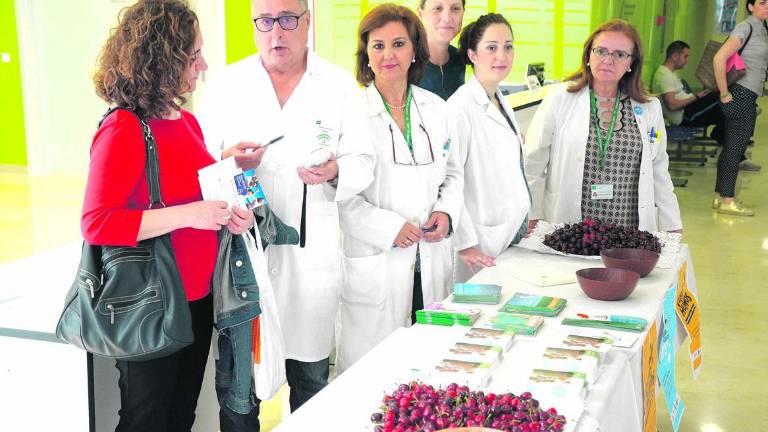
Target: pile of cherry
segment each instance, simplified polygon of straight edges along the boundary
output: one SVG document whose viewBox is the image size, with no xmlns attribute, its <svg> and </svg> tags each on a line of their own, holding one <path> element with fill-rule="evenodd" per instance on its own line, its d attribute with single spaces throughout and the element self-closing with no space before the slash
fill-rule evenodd
<svg viewBox="0 0 768 432">
<path fill-rule="evenodd" d="M 390 394 L 384 396 L 382 409 L 370 416 L 377 432 L 427 432 L 458 427 L 484 427 L 504 431 L 517 432 L 562 431 L 565 424 L 565 417 L 558 414 L 555 408 L 543 409 L 528 391 L 517 395 L 511 393 L 499 394 L 472 391 L 466 386 L 460 386 L 454 383 L 449 385 L 444 389 L 440 388 L 436 389 L 429 385 L 416 382 L 408 384 L 400 384 L 397 389 Z"/>
<path fill-rule="evenodd" d="M 658 238 L 649 232 L 588 219 L 579 223 L 567 224 L 544 237 L 543 244 L 564 253 L 580 255 L 600 255 L 601 250 L 611 248 L 632 248 L 645 249 L 661 254 L 661 244 Z"/>
</svg>

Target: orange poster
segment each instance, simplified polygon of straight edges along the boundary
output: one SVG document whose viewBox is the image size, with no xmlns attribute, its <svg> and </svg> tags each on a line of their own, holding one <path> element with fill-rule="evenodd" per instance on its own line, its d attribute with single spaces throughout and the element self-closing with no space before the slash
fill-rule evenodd
<svg viewBox="0 0 768 432">
<path fill-rule="evenodd" d="M 701 345 L 699 304 L 697 299 L 688 287 L 687 280 L 687 274 L 688 262 L 684 261 L 680 268 L 676 295 L 675 308 L 679 320 L 683 323 L 690 340 L 689 354 L 692 366 L 694 379 L 698 378 L 702 366 Z"/>
<path fill-rule="evenodd" d="M 654 320 L 643 343 L 642 360 L 642 375 L 643 395 L 644 417 L 643 432 L 656 432 L 656 409 L 656 390 L 658 361 L 657 340 L 658 337 L 656 323 Z"/>
</svg>

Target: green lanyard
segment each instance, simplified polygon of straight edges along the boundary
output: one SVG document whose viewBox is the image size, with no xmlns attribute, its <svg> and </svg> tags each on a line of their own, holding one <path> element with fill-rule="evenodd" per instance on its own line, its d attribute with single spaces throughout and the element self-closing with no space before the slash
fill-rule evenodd
<svg viewBox="0 0 768 432">
<path fill-rule="evenodd" d="M 598 144 L 599 156 L 600 160 L 599 161 L 601 172 L 605 167 L 605 158 L 608 146 L 612 138 L 615 122 L 618 114 L 620 98 L 620 94 L 618 92 L 615 100 L 611 120 L 605 136 L 603 136 L 598 115 L 597 103 L 594 90 L 590 88 L 590 104 L 592 113 L 594 118 Z"/>
<path fill-rule="evenodd" d="M 410 108 L 412 97 L 410 86 L 409 85 L 407 92 L 406 100 L 405 105 L 405 140 L 407 144 L 412 156 L 413 156 L 413 149 L 411 127 L 410 112 Z M 386 110 L 390 116 L 393 116 L 389 106 L 379 91 L 380 97 L 381 97 L 384 104 Z"/>
</svg>

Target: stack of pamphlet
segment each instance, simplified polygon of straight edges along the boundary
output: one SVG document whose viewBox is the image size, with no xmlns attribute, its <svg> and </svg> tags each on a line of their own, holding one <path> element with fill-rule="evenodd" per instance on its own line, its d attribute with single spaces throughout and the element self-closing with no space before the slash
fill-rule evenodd
<svg viewBox="0 0 768 432">
<path fill-rule="evenodd" d="M 567 300 L 561 298 L 522 293 L 518 292 L 499 309 L 500 312 L 509 312 L 552 317 L 558 315 L 562 309 L 566 306 Z"/>
<path fill-rule="evenodd" d="M 529 378 L 528 390 L 534 394 L 539 401 L 547 405 L 551 404 L 557 406 L 564 404 L 581 404 L 587 394 L 587 381 L 584 373 L 580 372 L 573 372 L 542 369 L 534 369 Z"/>
<path fill-rule="evenodd" d="M 565 325 L 595 328 L 602 328 L 612 330 L 639 332 L 644 331 L 648 323 L 644 318 L 624 315 L 592 315 L 588 316 L 583 314 L 578 314 L 574 317 L 567 317 L 563 319 L 562 324 Z"/>
<path fill-rule="evenodd" d="M 460 385 L 465 385 L 472 387 L 482 388 L 486 386 L 490 380 L 491 375 L 492 365 L 488 363 L 484 363 L 456 360 L 448 359 L 444 359 L 430 372 L 430 380 L 433 385 L 446 386 L 452 383 L 456 383 Z"/>
<path fill-rule="evenodd" d="M 596 352 L 599 354 L 599 360 L 603 361 L 606 355 L 612 348 L 614 340 L 607 336 L 597 335 L 569 334 L 564 338 L 560 344 L 561 347 L 569 349 L 582 350 L 588 350 Z"/>
<path fill-rule="evenodd" d="M 545 350 L 542 361 L 537 365 L 543 369 L 556 371 L 573 372 L 579 372 L 584 374 L 586 381 L 592 385 L 597 378 L 598 368 L 600 361 L 600 355 L 597 351 L 582 349 L 575 349 L 554 347 L 550 347 Z"/>
<path fill-rule="evenodd" d="M 463 308 L 452 306 L 448 309 L 441 303 L 438 302 L 430 304 L 426 309 L 416 311 L 416 318 L 418 323 L 448 326 L 456 324 L 467 326 L 471 326 L 479 318 L 481 311 L 477 308 Z"/>
<path fill-rule="evenodd" d="M 455 283 L 453 287 L 453 296 L 452 301 L 456 303 L 468 303 L 491 304 L 498 304 L 500 301 L 502 287 L 500 285 L 488 284 Z"/>
<path fill-rule="evenodd" d="M 502 348 L 498 346 L 487 345 L 462 342 L 456 342 L 449 350 L 444 359 L 489 364 L 494 367 L 499 363 L 502 357 Z"/>
<path fill-rule="evenodd" d="M 514 331 L 514 333 L 524 335 L 535 335 L 544 322 L 544 318 L 537 316 L 503 312 L 498 312 L 497 314 L 491 317 L 485 325 L 485 326 L 501 330 L 507 330 Z"/>
<path fill-rule="evenodd" d="M 515 332 L 507 330 L 503 330 L 488 328 L 473 327 L 463 336 L 462 341 L 467 343 L 500 348 L 503 353 L 510 349 L 513 340 L 515 336 Z"/>
</svg>

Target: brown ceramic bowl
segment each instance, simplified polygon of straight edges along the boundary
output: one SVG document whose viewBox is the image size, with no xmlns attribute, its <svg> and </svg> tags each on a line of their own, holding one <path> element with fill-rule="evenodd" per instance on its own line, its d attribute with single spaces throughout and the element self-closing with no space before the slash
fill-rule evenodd
<svg viewBox="0 0 768 432">
<path fill-rule="evenodd" d="M 658 253 L 644 249 L 628 248 L 613 248 L 601 251 L 601 257 L 604 265 L 609 268 L 619 268 L 634 271 L 643 277 L 650 273 L 655 267 L 660 255 Z"/>
<path fill-rule="evenodd" d="M 635 288 L 640 277 L 638 273 L 629 270 L 614 268 L 588 268 L 579 270 L 576 273 L 578 283 L 585 294 L 589 297 L 598 300 L 614 301 L 619 300 L 623 300 L 631 294 Z"/>
</svg>

